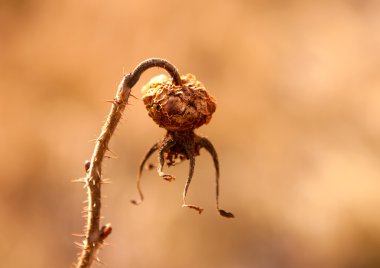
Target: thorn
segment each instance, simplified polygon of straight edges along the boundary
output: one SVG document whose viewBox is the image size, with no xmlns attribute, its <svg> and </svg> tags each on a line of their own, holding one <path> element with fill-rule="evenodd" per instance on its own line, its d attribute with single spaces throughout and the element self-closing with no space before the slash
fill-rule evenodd
<svg viewBox="0 0 380 268">
<path fill-rule="evenodd" d="M 106 155 L 103 157 L 110 159 L 119 159 L 119 157 L 118 156 Z"/>
<path fill-rule="evenodd" d="M 85 238 L 87 236 L 84 234 L 76 234 L 74 233 L 70 235 L 77 237 Z"/>
<path fill-rule="evenodd" d="M 110 149 L 108 147 L 107 150 L 108 151 L 116 157 L 118 157 L 118 155 Z"/>
<path fill-rule="evenodd" d="M 96 257 L 95 260 L 97 263 L 104 265 L 107 265 L 98 258 L 100 257 Z"/>
<path fill-rule="evenodd" d="M 81 243 L 77 242 L 73 242 L 75 245 L 81 249 L 84 249 L 84 245 Z"/>
<path fill-rule="evenodd" d="M 115 98 L 112 100 L 107 100 L 104 102 L 112 103 L 114 105 L 118 105 L 122 102 L 121 101 Z"/>
<path fill-rule="evenodd" d="M 115 99 L 111 100 L 106 100 L 107 103 L 112 103 L 113 105 L 117 105 L 120 103 Z"/>
<path fill-rule="evenodd" d="M 102 173 L 98 170 L 96 171 L 97 173 L 97 175 L 100 179 L 102 177 L 101 174 Z"/>
<path fill-rule="evenodd" d="M 86 182 L 86 178 L 78 178 L 80 179 L 75 179 L 71 180 L 71 182 L 76 183 L 85 183 Z"/>
<path fill-rule="evenodd" d="M 139 99 L 137 97 L 130 93 L 130 96 L 134 98 L 135 99 Z"/>
<path fill-rule="evenodd" d="M 89 211 L 83 211 L 80 213 L 84 216 L 87 216 L 88 212 Z"/>
</svg>

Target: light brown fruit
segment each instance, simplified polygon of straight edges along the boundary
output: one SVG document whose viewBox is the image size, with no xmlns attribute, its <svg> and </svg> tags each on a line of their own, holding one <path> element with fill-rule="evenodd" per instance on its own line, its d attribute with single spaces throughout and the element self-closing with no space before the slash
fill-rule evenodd
<svg viewBox="0 0 380 268">
<path fill-rule="evenodd" d="M 160 75 L 152 79 L 143 89 L 143 100 L 149 115 L 159 126 L 164 128 L 169 131 L 187 131 L 195 129 L 209 122 L 216 109 L 216 101 L 207 91 L 202 83 L 196 80 L 195 76 L 191 74 L 181 76 L 182 85 L 174 85 L 172 79 L 164 75 Z"/>
</svg>

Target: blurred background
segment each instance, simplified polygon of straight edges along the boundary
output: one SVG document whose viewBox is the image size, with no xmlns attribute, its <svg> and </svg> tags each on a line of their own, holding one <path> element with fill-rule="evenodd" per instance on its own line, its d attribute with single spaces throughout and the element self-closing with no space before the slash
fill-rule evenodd
<svg viewBox="0 0 380 268">
<path fill-rule="evenodd" d="M 189 190 L 188 201 L 206 208 L 202 215 L 181 207 L 182 192 L 188 168 L 187 162 L 168 170 L 178 178 L 170 184 L 159 178 L 155 171 L 145 171 L 142 184 L 146 199 L 140 207 L 133 206 L 129 200 L 137 197 L 135 182 L 138 166 L 145 152 L 165 134 L 148 116 L 142 103 L 140 89 L 151 77 L 164 72 L 156 69 L 145 73 L 136 87 L 122 122 L 111 142 L 111 148 L 118 158 L 105 160 L 104 177 L 112 179 L 112 184 L 103 186 L 103 223 L 111 222 L 114 229 L 99 257 L 110 267 L 288 268 L 380 268 L 380 1 L 315 1 L 242 0 L 236 1 L 121 1 L 93 1 L 1 0 L 0 5 L 0 228 L 3 232 L 0 241 L 0 258 L 2 267 L 70 267 L 79 251 L 72 242 L 79 241 L 71 233 L 80 233 L 85 221 L 81 213 L 86 194 L 82 186 L 70 181 L 84 176 L 84 161 L 90 158 L 96 138 L 110 108 L 106 101 L 113 98 L 122 75 L 129 72 L 141 61 L 150 57 L 166 58 L 176 65 L 182 73 L 194 73 L 217 99 L 218 107 L 211 123 L 196 132 L 210 138 L 218 151 L 221 167 L 221 207 L 235 213 L 237 219 L 231 220 L 218 216 L 215 209 L 214 170 L 211 157 L 203 151 L 197 159 L 195 176 Z"/>
</svg>

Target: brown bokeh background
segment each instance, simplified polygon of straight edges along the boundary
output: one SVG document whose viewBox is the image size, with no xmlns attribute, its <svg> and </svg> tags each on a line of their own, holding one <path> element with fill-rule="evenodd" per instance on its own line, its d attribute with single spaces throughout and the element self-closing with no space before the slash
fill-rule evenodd
<svg viewBox="0 0 380 268">
<path fill-rule="evenodd" d="M 197 159 L 196 170 L 188 200 L 205 208 L 202 216 L 181 207 L 181 198 L 188 167 L 187 162 L 169 170 L 178 177 L 172 184 L 161 180 L 154 171 L 145 171 L 143 181 L 146 202 L 137 208 L 128 201 L 136 197 L 135 178 L 138 166 L 146 150 L 165 133 L 147 115 L 141 100 L 133 98 L 110 146 L 119 158 L 106 161 L 103 175 L 114 183 L 104 186 L 103 223 L 111 222 L 114 230 L 99 258 L 111 267 L 284 268 L 380 268 L 380 2 L 375 0 L 327 1 L 246 1 L 121 1 L 92 1 L 2 0 L 0 4 L 0 231 L 0 258 L 2 267 L 68 267 L 76 258 L 75 238 L 70 234 L 81 232 L 84 222 L 81 212 L 86 195 L 81 185 L 69 182 L 84 175 L 83 163 L 92 153 L 93 143 L 110 108 L 106 100 L 112 99 L 123 73 L 131 71 L 139 62 L 148 57 L 164 57 L 174 63 L 182 73 L 193 72 L 217 99 L 218 107 L 210 124 L 197 130 L 211 139 L 218 151 L 221 164 L 221 206 L 236 213 L 237 219 L 227 220 L 217 215 L 214 206 L 214 173 L 211 157 L 204 152 Z M 134 89 L 134 96 L 141 98 L 140 87 L 161 70 L 148 70 Z"/>
</svg>

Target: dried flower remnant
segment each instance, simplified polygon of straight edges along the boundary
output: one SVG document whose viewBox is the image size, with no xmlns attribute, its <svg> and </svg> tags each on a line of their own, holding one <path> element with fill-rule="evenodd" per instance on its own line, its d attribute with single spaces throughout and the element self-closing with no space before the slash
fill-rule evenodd
<svg viewBox="0 0 380 268">
<path fill-rule="evenodd" d="M 186 204 L 186 198 L 187 192 L 193 176 L 195 164 L 195 157 L 198 156 L 201 148 L 205 148 L 211 155 L 213 159 L 216 171 L 216 204 L 219 214 L 225 217 L 234 218 L 233 214 L 219 208 L 219 164 L 216 151 L 212 144 L 209 140 L 194 133 L 194 129 L 210 122 L 212 115 L 216 109 L 216 101 L 208 92 L 202 83 L 196 80 L 195 76 L 191 74 L 181 76 L 181 84 L 174 84 L 171 79 L 163 75 L 158 76 L 152 79 L 147 85 L 143 87 L 143 101 L 150 117 L 161 127 L 167 130 L 165 137 L 159 142 L 153 145 L 147 153 L 140 166 L 137 182 L 137 187 L 140 197 L 140 201 L 131 200 L 133 204 L 140 204 L 144 198 L 140 187 L 141 175 L 146 162 L 153 153 L 158 151 L 159 157 L 158 174 L 166 180 L 171 181 L 175 179 L 172 175 L 163 172 L 163 167 L 165 163 L 170 167 L 177 163 L 187 159 L 190 163 L 189 173 L 183 194 L 183 207 L 188 207 L 201 213 L 203 209 L 197 206 Z"/>
<path fill-rule="evenodd" d="M 183 197 L 184 205 L 202 212 L 201 208 L 186 204 L 185 198 L 193 173 L 195 161 L 194 156 L 199 155 L 199 151 L 202 147 L 209 151 L 213 158 L 216 170 L 216 197 L 218 210 L 221 215 L 227 217 L 234 217 L 231 213 L 219 209 L 218 200 L 218 191 L 219 165 L 215 150 L 210 142 L 205 138 L 197 136 L 193 131 L 197 127 L 209 122 L 212 114 L 215 110 L 215 101 L 191 74 L 181 78 L 176 67 L 168 61 L 158 58 L 151 58 L 140 63 L 131 73 L 124 75 L 120 83 L 107 118 L 96 141 L 91 159 L 86 161 L 84 165 L 86 177 L 74 181 L 83 183 L 87 191 L 87 197 L 85 211 L 87 218 L 84 234 L 79 236 L 83 238 L 83 242 L 77 244 L 81 249 L 76 266 L 78 268 L 90 268 L 94 260 L 99 261 L 97 254 L 101 247 L 105 244 L 105 240 L 112 232 L 111 224 L 101 225 L 101 185 L 108 182 L 102 176 L 102 167 L 106 152 L 110 151 L 109 143 L 121 119 L 128 102 L 132 89 L 146 70 L 153 67 L 158 67 L 166 70 L 173 80 L 166 79 L 156 84 L 155 88 L 165 91 L 161 96 L 161 100 L 157 99 L 153 87 L 148 86 L 148 90 L 152 90 L 147 97 L 146 102 L 150 98 L 153 102 L 149 107 L 150 114 L 160 126 L 167 129 L 167 133 L 164 139 L 152 147 L 147 154 L 141 165 L 137 185 L 140 194 L 141 202 L 143 198 L 140 187 L 140 177 L 146 161 L 155 151 L 159 150 L 160 162 L 158 167 L 159 175 L 168 180 L 173 180 L 173 176 L 163 173 L 162 168 L 165 160 L 169 166 L 174 164 L 177 159 L 181 160 L 190 159 L 190 171 Z M 163 113 L 157 112 L 162 108 Z"/>
<path fill-rule="evenodd" d="M 181 77 L 182 85 L 174 85 L 170 79 L 163 75 L 158 76 L 152 79 L 143 89 L 144 94 L 143 101 L 150 116 L 159 126 L 164 128 L 169 131 L 190 131 L 203 125 L 208 123 L 216 109 L 216 104 L 215 100 L 207 91 L 201 82 L 197 81 L 195 77 L 191 74 L 186 75 Z"/>
</svg>

